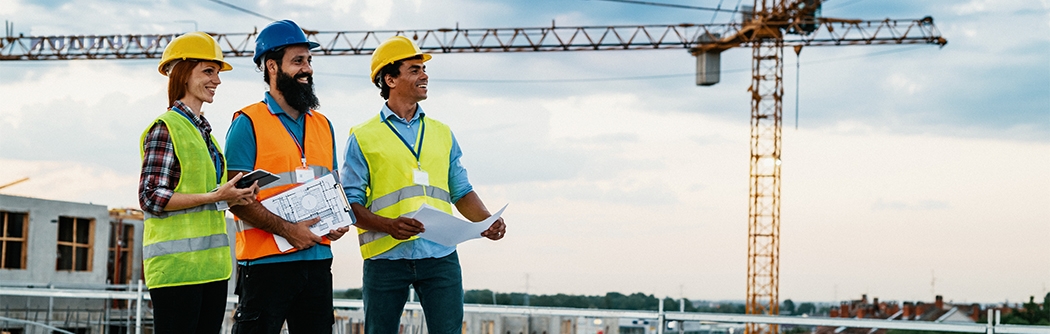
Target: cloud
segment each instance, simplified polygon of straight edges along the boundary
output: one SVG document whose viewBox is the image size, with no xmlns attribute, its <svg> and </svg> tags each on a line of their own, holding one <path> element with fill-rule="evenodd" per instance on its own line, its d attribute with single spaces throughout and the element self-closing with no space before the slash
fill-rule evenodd
<svg viewBox="0 0 1050 334">
<path fill-rule="evenodd" d="M 922 91 L 922 86 L 907 77 L 903 74 L 898 73 L 889 77 L 887 83 L 897 94 L 914 95 Z"/>
<path fill-rule="evenodd" d="M 785 55 L 782 199 L 782 297 L 822 299 L 863 294 L 867 286 L 886 286 L 885 297 L 923 295 L 929 286 L 914 281 L 933 267 L 946 283 L 941 293 L 989 301 L 1024 298 L 1048 270 L 1046 257 L 1018 260 L 1002 254 L 1035 254 L 1050 224 L 1032 208 L 1050 206 L 1045 165 L 1050 159 L 1050 125 L 1046 115 L 1050 93 L 1047 2 L 904 2 L 865 2 L 824 9 L 832 17 L 933 17 L 950 44 L 942 49 L 926 45 L 807 48 L 802 52 L 800 86 L 796 88 L 793 52 Z M 429 64 L 431 97 L 421 104 L 429 115 L 450 125 L 463 148 L 473 184 L 491 208 L 511 202 L 506 216 L 512 232 L 505 241 L 468 243 L 461 247 L 466 286 L 520 292 L 527 272 L 534 292 L 559 293 L 647 292 L 677 295 L 682 284 L 687 296 L 740 298 L 746 259 L 751 52 L 746 47 L 724 51 L 722 83 L 698 88 L 693 81 L 695 59 L 684 50 L 585 52 L 438 54 Z M 134 206 L 138 164 L 136 143 L 143 128 L 164 109 L 164 80 L 155 72 L 156 60 L 0 62 L 0 180 L 32 179 L 3 192 L 120 206 Z M 309 23 L 311 29 L 352 30 L 469 27 L 547 26 L 553 17 L 558 25 L 705 22 L 695 12 L 593 1 L 400 1 L 372 4 L 370 22 L 359 16 L 369 3 L 312 1 L 316 7 L 282 1 L 261 1 L 253 8 L 267 14 L 282 13 Z M 248 32 L 269 22 L 213 3 L 75 0 L 47 9 L 34 3 L 0 0 L 0 10 L 17 19 L 16 31 L 47 35 L 186 31 L 189 18 L 210 32 Z M 349 127 L 377 113 L 383 101 L 366 79 L 369 57 L 317 57 L 314 61 L 323 112 L 332 119 L 341 153 Z M 263 86 L 247 58 L 230 58 L 236 69 L 225 74 L 215 103 L 204 107 L 221 142 L 233 111 L 262 98 Z M 352 242 L 340 247 L 339 262 L 337 286 L 360 285 L 356 249 Z M 856 267 L 856 246 L 859 242 L 883 255 Z M 993 263 L 995 275 L 983 276 L 966 270 L 972 262 Z M 800 93 L 800 127 L 790 128 L 794 92 Z M 1016 26 L 1036 27 L 1031 35 L 1016 35 Z M 959 256 L 915 258 L 924 251 Z M 972 5 L 969 13 L 956 13 L 956 6 Z M 993 252 L 973 245 L 1001 245 Z"/>
<path fill-rule="evenodd" d="M 373 27 L 382 26 L 386 24 L 390 18 L 393 10 L 393 5 L 390 1 L 376 0 L 365 0 L 365 6 L 359 16 L 363 21 Z"/>
<path fill-rule="evenodd" d="M 0 15 L 9 15 L 13 13 L 16 13 L 20 11 L 20 0 L 0 0 Z"/>
<path fill-rule="evenodd" d="M 942 201 L 930 200 L 924 200 L 916 202 L 897 201 L 887 200 L 879 198 L 872 206 L 872 210 L 902 210 L 915 211 L 938 210 L 942 210 L 951 209 L 948 203 Z"/>
<path fill-rule="evenodd" d="M 0 182 L 5 183 L 29 176 L 29 180 L 3 189 L 3 194 L 99 204 L 114 207 L 138 207 L 137 196 L 138 174 L 118 171 L 98 164 L 77 162 L 66 160 L 25 160 L 0 158 Z"/>
</svg>

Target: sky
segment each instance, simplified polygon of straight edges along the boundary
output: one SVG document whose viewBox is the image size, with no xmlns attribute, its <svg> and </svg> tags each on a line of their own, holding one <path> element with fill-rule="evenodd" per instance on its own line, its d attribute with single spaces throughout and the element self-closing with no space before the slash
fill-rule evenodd
<svg viewBox="0 0 1050 334">
<path fill-rule="evenodd" d="M 779 299 L 829 302 L 870 296 L 889 301 L 932 301 L 937 294 L 953 302 L 1021 302 L 1050 290 L 1050 190 L 1050 1 L 834 0 L 825 2 L 823 16 L 877 20 L 932 17 L 948 45 L 809 47 L 798 56 L 785 51 L 780 273 Z M 747 261 L 750 49 L 732 49 L 721 54 L 722 82 L 706 88 L 694 85 L 695 59 L 683 49 L 642 51 L 438 54 L 428 63 L 430 98 L 421 103 L 429 115 L 451 126 L 464 152 L 463 160 L 476 191 L 492 210 L 507 205 L 508 236 L 502 241 L 475 240 L 459 245 L 465 288 L 538 294 L 644 293 L 675 298 L 742 300 L 746 294 Z M 137 208 L 139 134 L 166 108 L 166 79 L 156 72 L 156 60 L 0 61 L 0 185 L 29 176 L 28 181 L 0 190 L 4 194 Z M 269 17 L 293 19 L 305 28 L 320 31 L 518 27 L 647 24 L 708 23 L 735 20 L 731 14 L 591 0 L 488 1 L 484 0 L 228 0 Z M 250 32 L 270 22 L 209 1 L 97 0 L 0 0 L 0 19 L 12 22 L 16 35 L 64 35 L 180 33 L 195 29 L 229 33 Z M 378 113 L 384 100 L 367 80 L 369 56 L 318 56 L 314 58 L 315 82 L 322 111 L 333 121 L 341 161 L 349 128 Z M 223 73 L 215 102 L 203 108 L 223 144 L 233 111 L 261 99 L 266 86 L 248 58 L 227 58 L 235 70 Z M 335 242 L 334 286 L 339 289 L 361 287 L 361 260 L 353 238 Z M 676 5 L 735 8 L 740 0 L 667 0 Z"/>
</svg>

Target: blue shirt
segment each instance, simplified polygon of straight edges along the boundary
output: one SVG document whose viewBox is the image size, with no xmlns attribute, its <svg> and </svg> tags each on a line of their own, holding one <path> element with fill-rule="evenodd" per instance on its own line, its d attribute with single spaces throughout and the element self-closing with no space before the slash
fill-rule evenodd
<svg viewBox="0 0 1050 334">
<path fill-rule="evenodd" d="M 226 137 L 226 158 L 229 171 L 254 171 L 257 147 L 253 125 L 250 118 L 239 114 L 233 121 Z M 241 265 L 275 263 L 296 261 L 329 259 L 333 257 L 330 247 L 323 245 L 318 245 L 306 249 L 290 253 L 270 256 L 250 261 L 239 261 Z M 267 92 L 263 101 L 271 113 L 277 116 L 288 131 L 275 133 L 267 135 L 292 135 L 298 143 L 303 143 L 305 128 L 305 114 L 301 113 L 297 119 L 292 119 L 273 99 L 271 95 Z M 334 172 L 337 168 L 336 151 L 333 137 L 333 160 L 331 168 Z M 330 130 L 333 125 L 329 122 Z"/>
<path fill-rule="evenodd" d="M 343 187 L 349 202 L 364 205 L 367 199 L 365 190 L 370 181 L 368 165 L 354 134 L 350 135 L 346 149 L 344 163 L 340 172 Z M 376 256 L 372 259 L 412 259 L 435 258 L 446 256 L 457 250 L 455 246 L 449 247 L 424 239 L 418 239 L 401 243 L 390 250 Z M 453 204 L 473 190 L 468 178 L 466 169 L 461 165 L 460 160 L 462 152 L 453 134 L 449 165 L 448 186 Z M 396 131 L 409 143 L 413 145 L 417 143 L 417 133 L 421 118 L 425 113 L 418 104 L 415 115 L 410 121 L 395 115 L 385 103 L 380 113 L 380 117 L 389 121 Z"/>
</svg>

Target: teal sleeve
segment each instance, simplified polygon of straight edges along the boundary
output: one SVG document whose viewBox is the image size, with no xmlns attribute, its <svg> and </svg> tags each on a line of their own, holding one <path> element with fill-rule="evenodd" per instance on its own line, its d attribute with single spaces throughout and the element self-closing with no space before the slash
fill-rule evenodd
<svg viewBox="0 0 1050 334">
<path fill-rule="evenodd" d="M 252 121 L 248 116 L 240 114 L 232 122 L 226 137 L 225 155 L 227 160 L 227 170 L 232 171 L 250 171 L 254 170 L 257 149 Z"/>
</svg>

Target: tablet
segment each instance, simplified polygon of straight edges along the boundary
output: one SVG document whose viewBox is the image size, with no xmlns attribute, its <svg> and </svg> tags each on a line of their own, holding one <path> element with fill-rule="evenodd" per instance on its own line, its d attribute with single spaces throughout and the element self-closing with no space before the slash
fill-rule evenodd
<svg viewBox="0 0 1050 334">
<path fill-rule="evenodd" d="M 258 186 L 261 187 L 271 183 L 280 179 L 280 176 L 276 175 L 264 170 L 260 169 L 256 169 L 250 173 L 246 174 L 239 180 L 235 186 L 238 188 L 246 188 L 251 186 L 253 182 L 258 181 Z"/>
</svg>

